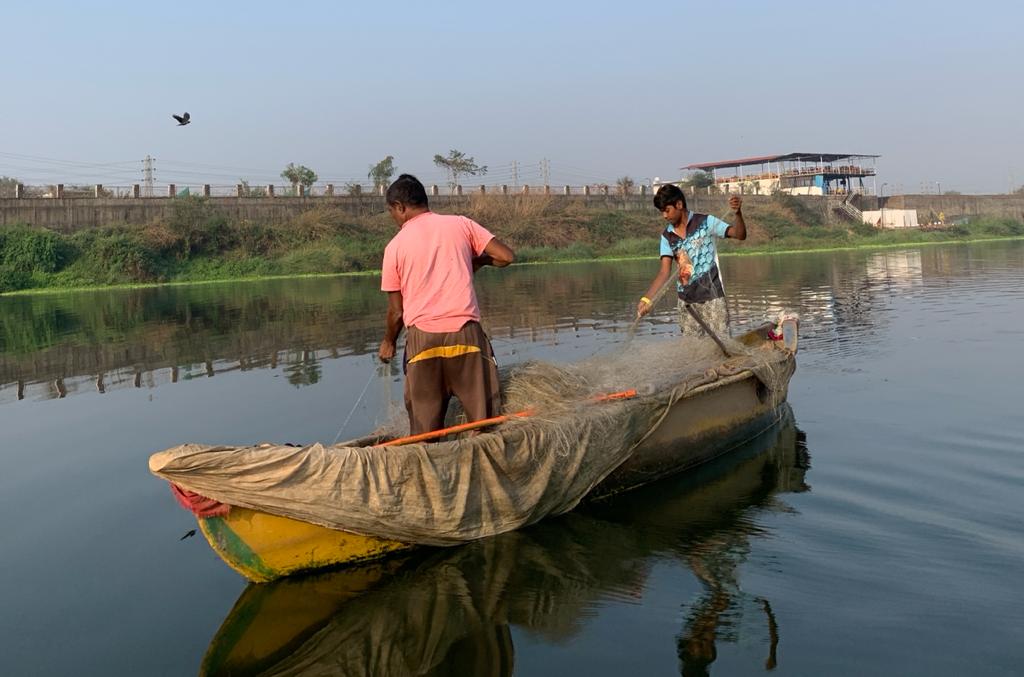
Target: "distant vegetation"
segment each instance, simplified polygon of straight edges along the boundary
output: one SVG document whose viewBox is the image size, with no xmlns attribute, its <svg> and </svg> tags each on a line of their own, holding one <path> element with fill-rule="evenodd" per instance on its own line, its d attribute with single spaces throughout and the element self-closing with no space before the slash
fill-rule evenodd
<svg viewBox="0 0 1024 677">
<path fill-rule="evenodd" d="M 487 166 L 478 165 L 473 158 L 458 150 L 451 149 L 446 157 L 436 153 L 433 160 L 435 165 L 442 168 L 446 171 L 450 188 L 454 191 L 460 183 L 460 176 L 471 176 L 486 175 L 488 170 Z"/>
<path fill-rule="evenodd" d="M 0 292 L 43 287 L 69 288 L 74 287 L 353 272 L 378 271 L 384 247 L 396 230 L 386 212 L 357 217 L 333 207 L 316 207 L 284 222 L 270 224 L 229 220 L 212 202 L 196 196 L 176 200 L 173 214 L 168 220 L 133 226 L 121 226 L 84 230 L 69 235 L 27 226 L 0 227 Z M 659 236 L 664 224 L 652 206 L 649 210 L 623 210 L 560 197 L 473 195 L 463 211 L 509 242 L 516 250 L 520 263 L 612 257 L 657 257 Z M 750 202 L 744 208 L 748 224 L 747 242 L 724 241 L 722 253 L 815 249 L 1024 236 L 1024 223 L 1006 219 L 986 219 L 938 230 L 881 231 L 867 225 L 825 223 L 825 216 L 797 197 L 782 195 Z M 728 218 L 723 197 L 719 208 L 707 210 Z"/>
<path fill-rule="evenodd" d="M 0 175 L 0 197 L 14 197 L 16 188 L 19 182 L 18 178 Z"/>
<path fill-rule="evenodd" d="M 703 170 L 698 170 L 689 175 L 682 183 L 684 187 L 693 190 L 704 190 L 715 185 L 715 180 L 714 176 L 711 172 Z"/>
<path fill-rule="evenodd" d="M 315 183 L 318 179 L 318 175 L 311 169 L 303 165 L 296 165 L 290 162 L 281 173 L 281 177 L 288 181 L 295 188 L 300 185 L 307 189 Z"/>
<path fill-rule="evenodd" d="M 374 165 L 370 166 L 367 178 L 373 182 L 375 191 L 379 193 L 391 183 L 391 179 L 395 172 L 394 160 L 393 156 L 389 155 L 382 160 Z"/>
<path fill-rule="evenodd" d="M 244 179 L 240 179 L 239 182 L 240 190 L 239 197 L 254 198 L 262 197 L 266 195 L 266 189 L 260 186 L 254 187 L 250 185 L 248 181 Z"/>
</svg>

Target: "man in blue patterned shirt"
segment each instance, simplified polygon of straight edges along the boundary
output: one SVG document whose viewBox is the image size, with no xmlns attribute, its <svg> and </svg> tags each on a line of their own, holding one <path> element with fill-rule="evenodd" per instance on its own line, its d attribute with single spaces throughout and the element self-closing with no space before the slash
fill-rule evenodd
<svg viewBox="0 0 1024 677">
<path fill-rule="evenodd" d="M 643 316 L 650 311 L 653 297 L 671 275 L 673 261 L 677 262 L 678 274 L 677 286 L 679 322 L 683 335 L 704 337 L 706 333 L 686 309 L 690 305 L 714 333 L 728 335 L 729 316 L 718 261 L 716 238 L 746 239 L 746 226 L 741 209 L 741 199 L 737 196 L 730 197 L 729 204 L 735 216 L 735 222 L 732 226 L 715 217 L 688 211 L 684 192 L 676 185 L 664 185 L 654 195 L 654 204 L 669 224 L 661 235 L 661 262 L 660 269 L 648 290 L 637 304 L 637 316 Z"/>
</svg>

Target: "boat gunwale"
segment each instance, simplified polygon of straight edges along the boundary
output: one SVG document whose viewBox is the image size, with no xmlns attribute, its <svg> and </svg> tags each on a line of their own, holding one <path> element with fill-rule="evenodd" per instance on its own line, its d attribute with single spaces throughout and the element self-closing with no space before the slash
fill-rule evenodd
<svg viewBox="0 0 1024 677">
<path fill-rule="evenodd" d="M 740 335 L 736 340 L 748 347 L 761 348 L 767 347 L 780 350 L 782 354 L 778 361 L 784 362 L 794 359 L 796 352 L 784 346 L 776 345 L 778 341 L 768 337 L 767 332 L 776 326 L 771 323 L 765 323 Z M 670 405 L 716 388 L 725 386 L 750 377 L 758 378 L 752 369 L 746 368 L 735 373 L 723 376 L 709 383 L 705 383 L 687 390 L 678 400 L 674 400 Z M 371 448 L 377 446 L 384 447 L 381 443 L 387 440 L 387 436 L 380 434 L 371 434 L 329 446 L 331 447 L 350 448 Z M 487 439 L 486 436 L 493 435 L 500 436 L 515 429 L 502 429 L 499 423 L 497 429 L 485 430 L 480 434 L 471 438 L 460 438 L 432 443 L 438 445 L 464 444 L 469 440 L 473 441 Z M 642 401 L 656 396 L 654 395 L 638 395 L 632 399 Z M 734 356 L 730 356 L 711 369 L 716 369 Z M 752 338 L 757 338 L 756 343 L 748 340 Z M 685 378 L 679 383 L 685 383 Z"/>
</svg>

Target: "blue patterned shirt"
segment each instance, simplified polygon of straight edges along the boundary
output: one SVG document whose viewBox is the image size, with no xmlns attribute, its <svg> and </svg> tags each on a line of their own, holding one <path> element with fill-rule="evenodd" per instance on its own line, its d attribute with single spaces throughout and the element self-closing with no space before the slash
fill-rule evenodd
<svg viewBox="0 0 1024 677">
<path fill-rule="evenodd" d="M 692 264 L 694 269 L 689 283 L 685 286 L 677 281 L 677 290 L 679 298 L 689 303 L 699 303 L 725 296 L 724 289 L 719 270 L 716 238 L 724 238 L 730 225 L 715 217 L 698 213 L 691 213 L 687 230 L 692 229 L 692 233 L 688 235 L 676 233 L 672 225 L 668 225 L 661 237 L 661 256 L 676 258 L 677 251 L 684 249 Z"/>
</svg>

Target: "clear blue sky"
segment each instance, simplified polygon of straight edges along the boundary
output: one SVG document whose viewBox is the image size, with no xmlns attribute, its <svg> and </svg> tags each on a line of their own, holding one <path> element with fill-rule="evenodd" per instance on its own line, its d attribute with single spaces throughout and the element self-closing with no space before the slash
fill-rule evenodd
<svg viewBox="0 0 1024 677">
<path fill-rule="evenodd" d="M 1023 4 L 985 0 L 968 3 L 900 1 L 847 3 L 807 2 L 479 2 L 444 3 L 80 2 L 19 3 L 2 9 L 3 104 L 0 108 L 0 172 L 34 182 L 56 180 L 126 184 L 139 181 L 141 157 L 156 156 L 158 182 L 233 184 L 240 178 L 267 183 L 289 162 L 304 163 L 335 182 L 364 178 L 368 165 L 392 153 L 399 169 L 441 182 L 431 157 L 457 147 L 493 169 L 491 182 L 510 181 L 510 162 L 521 164 L 521 180 L 539 182 L 538 162 L 550 159 L 553 183 L 678 176 L 680 166 L 694 162 L 791 151 L 881 153 L 878 181 L 916 193 L 922 182 L 967 192 L 1001 192 L 1024 182 Z M 178 129 L 169 114 L 189 110 L 194 124 Z"/>
</svg>

